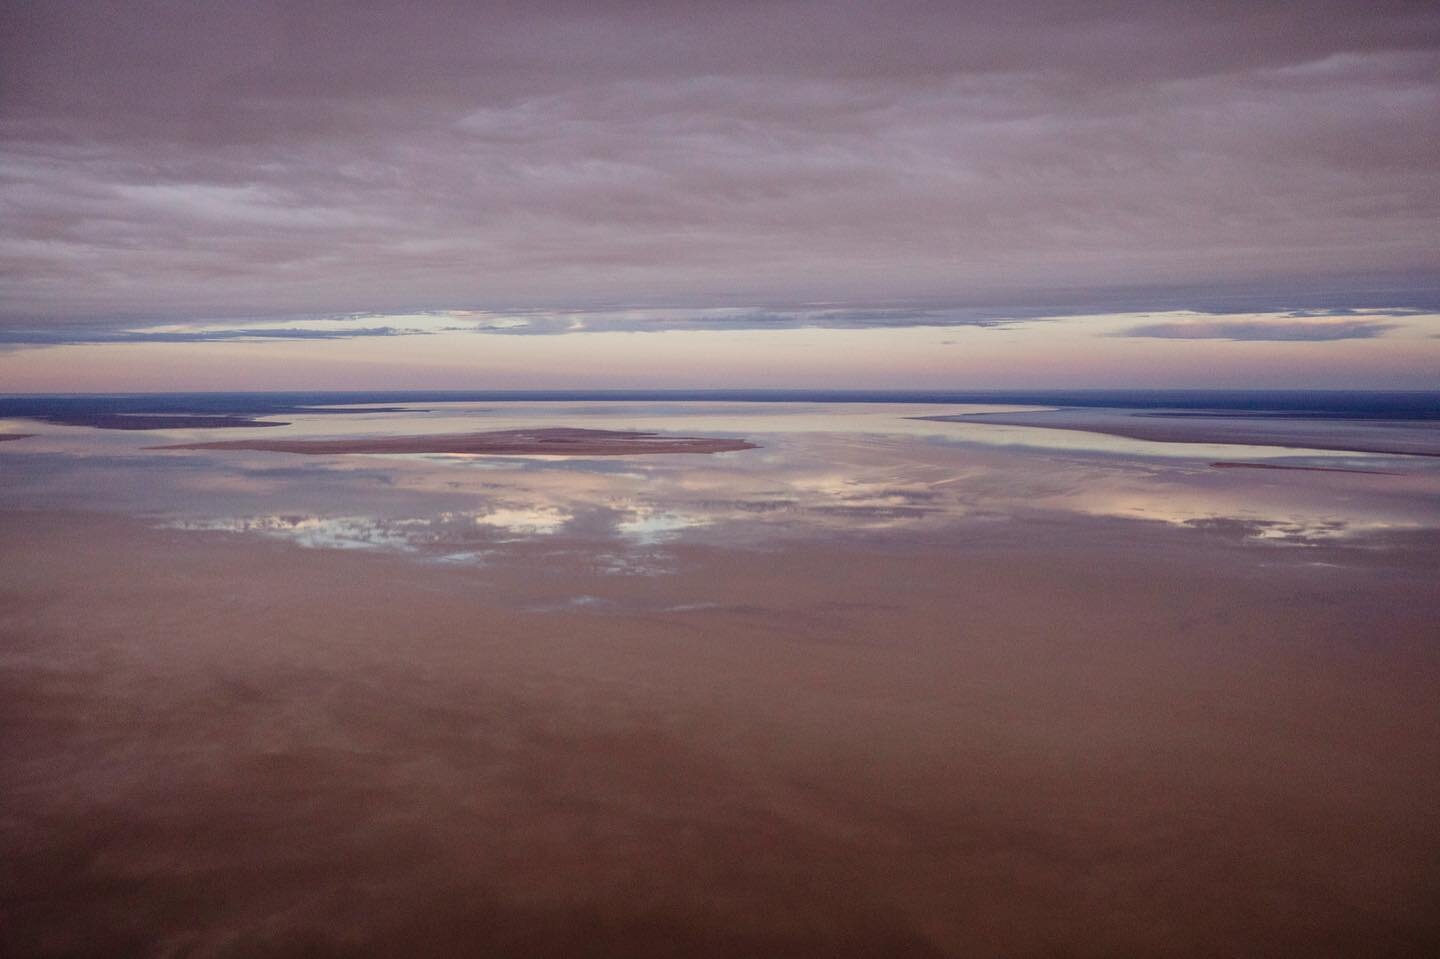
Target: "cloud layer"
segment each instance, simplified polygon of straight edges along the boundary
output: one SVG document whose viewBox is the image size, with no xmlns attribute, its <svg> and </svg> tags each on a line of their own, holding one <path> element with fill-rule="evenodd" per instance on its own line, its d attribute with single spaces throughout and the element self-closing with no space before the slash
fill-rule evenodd
<svg viewBox="0 0 1440 959">
<path fill-rule="evenodd" d="M 1149 312 L 1138 315 L 1152 321 L 1116 328 L 1135 314 L 1019 310 L 887 308 L 770 308 L 637 308 L 618 310 L 431 311 L 422 313 L 222 319 L 161 325 L 122 326 L 118 324 L 0 325 L 0 349 L 77 344 L 169 344 L 281 340 L 332 340 L 462 334 L 526 337 L 595 333 L 646 333 L 723 331 L 963 329 L 1024 329 L 1032 341 L 1039 328 L 1058 322 L 1089 336 L 1185 340 L 1267 341 L 1332 341 L 1377 338 L 1397 329 L 1432 327 L 1437 314 L 1402 308 L 1383 310 L 1305 310 L 1274 313 L 1239 311 L 1227 318 L 1224 310 Z"/>
<path fill-rule="evenodd" d="M 1440 137 L 1440 12 L 1423 3 L 1070 4 L 542 3 L 502 10 L 491 4 L 314 3 L 37 2 L 4 4 L 0 32 L 0 328 L 103 332 L 177 318 L 414 310 L 657 307 L 733 308 L 739 324 L 761 303 L 843 314 L 897 301 L 990 317 L 1061 311 L 1129 289 L 1130 308 L 1205 308 L 1199 300 L 1244 294 L 1246 307 L 1434 305 L 1440 298 L 1433 239 L 1440 195 L 1433 145 Z M 885 325 L 888 306 L 855 323 Z"/>
</svg>

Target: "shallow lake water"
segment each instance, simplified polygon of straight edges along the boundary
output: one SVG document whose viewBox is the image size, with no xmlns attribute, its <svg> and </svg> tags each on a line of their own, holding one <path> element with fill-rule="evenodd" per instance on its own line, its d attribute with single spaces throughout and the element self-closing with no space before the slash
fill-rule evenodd
<svg viewBox="0 0 1440 959">
<path fill-rule="evenodd" d="M 949 956 L 1434 955 L 1439 944 L 1440 778 L 1440 458 L 1272 446 L 1142 441 L 1071 429 L 915 418 L 998 412 L 976 404 L 561 402 L 418 404 L 388 411 L 265 414 L 289 426 L 114 431 L 12 418 L 0 430 L 34 435 L 0 444 L 0 954 L 178 956 L 182 955 Z M 744 438 L 756 448 L 713 454 L 545 456 L 324 454 L 152 447 L 213 440 L 436 434 L 555 426 Z"/>
<path fill-rule="evenodd" d="M 1440 459 L 1247 445 L 1150 442 L 1073 430 L 926 420 L 918 417 L 1011 411 L 1021 407 L 894 404 L 578 403 L 425 404 L 399 411 L 289 415 L 286 426 L 242 429 L 114 431 L 9 421 L 5 429 L 39 434 L 0 446 L 6 505 L 121 510 L 178 529 L 226 531 L 285 538 L 310 547 L 387 549 L 455 562 L 498 554 L 516 540 L 561 536 L 634 548 L 681 541 L 759 546 L 772 539 L 883 531 L 919 533 L 1022 517 L 1105 516 L 1197 527 L 1231 524 L 1252 540 L 1298 544 L 1427 529 L 1440 525 Z M 317 456 L 236 450 L 157 450 L 152 447 L 209 440 L 420 435 L 559 426 L 746 438 L 759 448 L 729 453 L 570 457 L 431 454 L 337 454 Z M 1214 463 L 1260 464 L 1287 469 L 1217 468 Z"/>
</svg>

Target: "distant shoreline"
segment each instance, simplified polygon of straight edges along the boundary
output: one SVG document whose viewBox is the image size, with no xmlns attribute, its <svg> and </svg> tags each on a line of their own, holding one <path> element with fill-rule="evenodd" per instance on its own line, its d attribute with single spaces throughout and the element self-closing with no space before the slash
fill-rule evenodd
<svg viewBox="0 0 1440 959">
<path fill-rule="evenodd" d="M 98 416 L 173 415 L 250 417 L 349 412 L 335 407 L 431 403 L 586 402 L 877 403 L 955 405 L 972 404 L 1158 410 L 1184 410 L 1249 413 L 1267 411 L 1313 418 L 1350 418 L 1440 421 L 1440 391 L 1231 390 L 1043 389 L 1021 390 L 851 390 L 841 389 L 607 390 L 379 390 L 68 394 L 0 394 L 0 418 L 29 418 L 83 426 Z"/>
</svg>

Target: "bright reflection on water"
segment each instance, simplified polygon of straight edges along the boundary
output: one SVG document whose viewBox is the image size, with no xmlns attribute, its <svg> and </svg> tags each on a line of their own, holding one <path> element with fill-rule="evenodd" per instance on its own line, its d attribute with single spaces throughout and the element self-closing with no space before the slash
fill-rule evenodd
<svg viewBox="0 0 1440 959">
<path fill-rule="evenodd" d="M 1156 443 L 1075 431 L 919 420 L 914 417 L 1020 409 L 1007 407 L 792 403 L 561 403 L 430 404 L 401 412 L 317 413 L 292 417 L 289 427 L 123 432 L 8 421 L 0 428 L 39 436 L 0 445 L 0 489 L 9 507 L 114 509 L 147 515 L 169 528 L 282 538 L 310 548 L 388 550 L 449 563 L 491 563 L 515 544 L 590 542 L 597 567 L 620 573 L 662 571 L 664 546 L 688 542 L 757 547 L 781 538 L 847 535 L 991 535 L 999 523 L 1060 518 L 1145 521 L 1204 532 L 1224 531 L 1250 543 L 1322 544 L 1440 526 L 1440 461 L 1428 458 L 1237 445 Z M 146 447 L 221 439 L 433 434 L 557 426 L 746 437 L 760 448 L 733 453 L 604 457 L 409 455 L 301 455 L 244 451 L 158 451 Z M 1215 460 L 1396 474 L 1213 468 Z"/>
</svg>

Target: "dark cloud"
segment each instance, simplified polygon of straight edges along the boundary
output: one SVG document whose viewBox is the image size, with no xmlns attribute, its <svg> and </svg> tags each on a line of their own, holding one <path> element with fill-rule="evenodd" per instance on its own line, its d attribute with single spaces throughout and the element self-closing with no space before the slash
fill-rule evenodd
<svg viewBox="0 0 1440 959">
<path fill-rule="evenodd" d="M 539 335 L 582 332 L 654 332 L 672 330 L 769 330 L 806 328 L 843 329 L 901 328 L 924 326 L 999 328 L 1042 319 L 1040 315 L 1002 314 L 974 309 L 720 309 L 654 309 L 619 311 L 538 311 L 509 315 L 499 322 L 481 321 L 470 327 L 448 327 L 447 332 L 465 329 L 511 335 Z"/>
<path fill-rule="evenodd" d="M 1148 324 L 1134 327 L 1115 335 L 1131 337 L 1173 339 L 1195 339 L 1245 341 L 1332 341 L 1376 338 L 1397 328 L 1398 324 L 1364 320 L 1334 322 L 1277 321 L 1189 321 Z"/>
<path fill-rule="evenodd" d="M 1440 195 L 1433 145 L 1440 137 L 1440 12 L 1424 3 L 868 3 L 279 3 L 0 1 L 0 326 L 120 326 L 117 315 L 194 316 L 621 305 L 878 304 L 915 297 L 993 316 L 1064 311 L 1145 287 L 1194 291 L 1184 307 L 1371 307 L 1440 301 L 1432 242 Z"/>
</svg>

